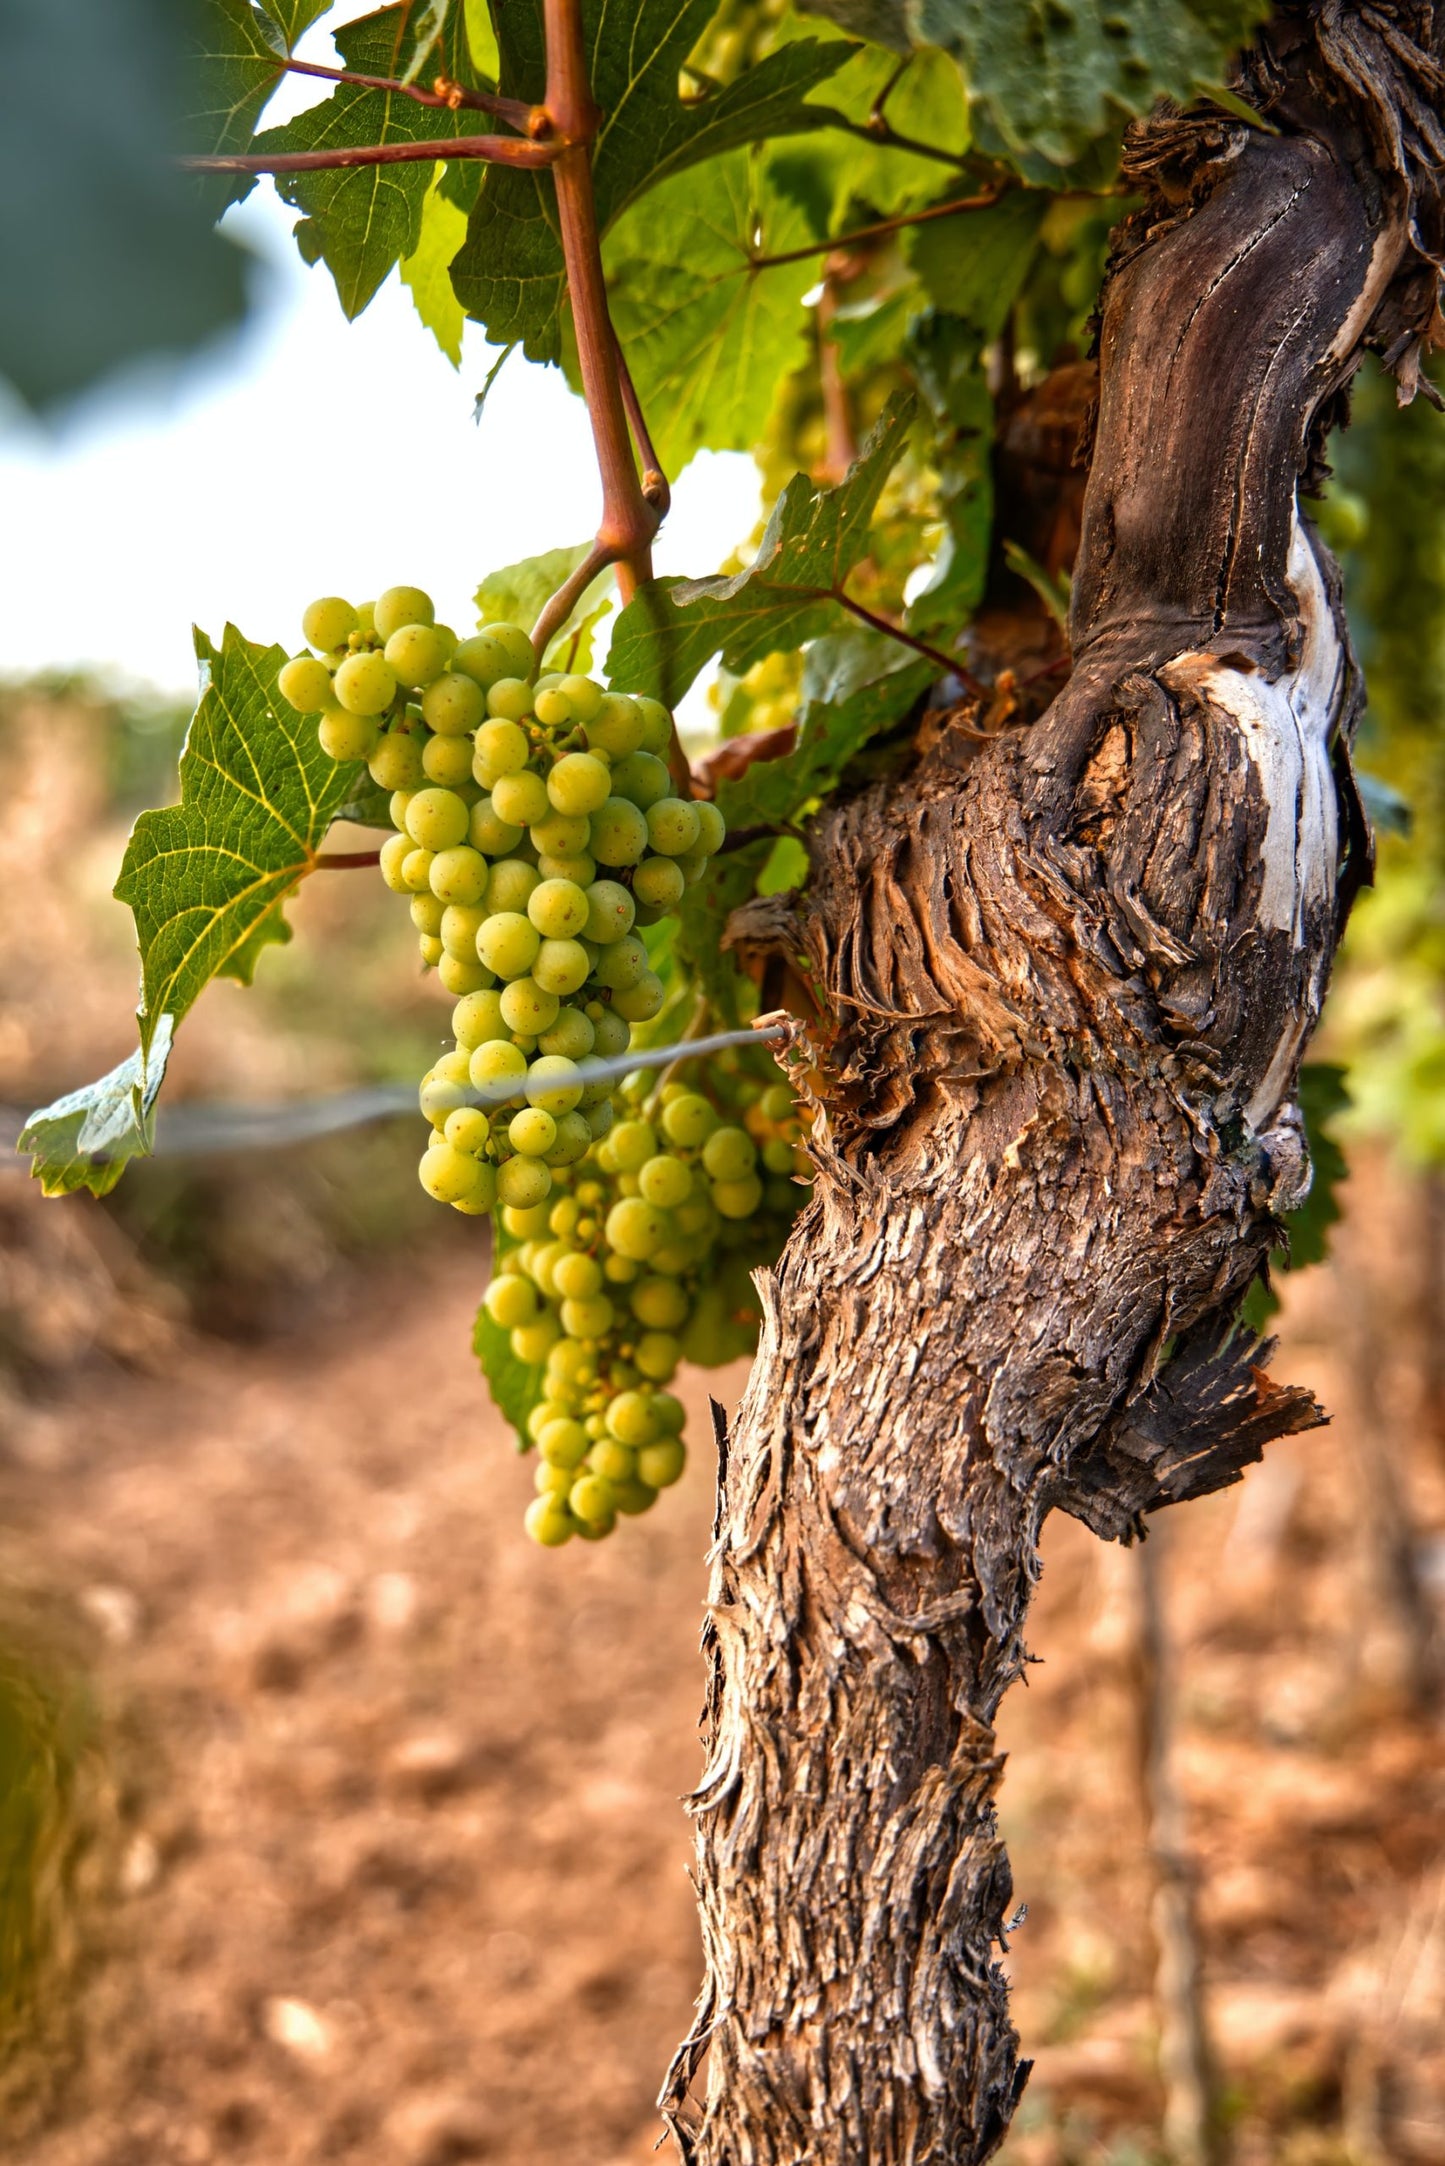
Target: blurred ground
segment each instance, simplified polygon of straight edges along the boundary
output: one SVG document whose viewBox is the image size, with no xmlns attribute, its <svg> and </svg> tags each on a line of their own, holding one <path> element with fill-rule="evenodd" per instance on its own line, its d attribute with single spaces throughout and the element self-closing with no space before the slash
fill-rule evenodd
<svg viewBox="0 0 1445 2166">
<path fill-rule="evenodd" d="M 483 1264 L 476 1232 L 419 1196 L 406 1124 L 301 1152 L 137 1169 L 108 1204 L 46 1204 L 18 1175 L 0 1174 L 0 2155 L 48 2166 L 203 2166 L 201 2162 L 642 2166 L 658 2133 L 650 2099 L 689 2016 L 697 1963 L 680 1795 L 697 1775 L 698 1632 L 710 1498 L 702 1448 L 680 1491 L 605 1545 L 539 1554 L 517 1527 L 530 1482 L 484 1398 L 467 1345 Z M 1156 1540 L 1177 1665 L 1177 1770 L 1205 1940 L 1207 1994 L 1238 2160 L 1445 2162 L 1445 1749 L 1437 1688 L 1445 1556 L 1438 1212 L 1369 1160 L 1333 1262 L 1290 1287 L 1279 1373 L 1311 1382 L 1337 1418 L 1329 1430 L 1282 1444 L 1239 1488 L 1159 1522 Z M 1145 1822 L 1137 1777 L 1135 1559 L 1054 1521 L 1030 1640 L 1040 1661 L 1004 1708 L 1004 1818 L 1026 1920 L 1011 1944 L 1017 2020 L 1037 2069 L 1005 2158 L 1018 2166 L 1157 2157 L 1161 2111 Z M 12 702 L 0 710 L 0 1101 L 41 1098 L 98 1072 L 129 1049 L 128 918 L 106 899 L 124 828 L 99 752 L 117 721 L 92 704 Z M 296 944 L 266 960 L 257 992 L 214 988 L 181 1034 L 179 1089 L 260 1098 L 413 1072 L 442 1025 L 408 960 L 406 930 L 366 878 L 335 876 L 301 897 Z M 695 1442 L 707 1384 L 732 1403 L 743 1372 L 687 1380 Z"/>
</svg>

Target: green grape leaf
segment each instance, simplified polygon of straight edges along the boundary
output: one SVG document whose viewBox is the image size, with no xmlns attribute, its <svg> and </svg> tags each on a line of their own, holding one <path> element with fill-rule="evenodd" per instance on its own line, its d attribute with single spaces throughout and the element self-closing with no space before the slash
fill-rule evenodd
<svg viewBox="0 0 1445 2166">
<path fill-rule="evenodd" d="M 409 290 L 418 316 L 454 367 L 460 367 L 464 316 L 449 277 L 449 264 L 466 232 L 467 216 L 444 192 L 439 175 L 424 198 L 419 238 L 415 250 L 400 262 L 400 277 Z"/>
<path fill-rule="evenodd" d="M 606 260 L 613 297 L 613 318 L 663 470 L 675 476 L 699 448 L 749 451 L 763 432 L 781 378 L 801 364 L 810 330 L 801 299 L 818 277 L 818 258 L 753 270 L 753 258 L 806 246 L 812 236 L 804 212 L 770 186 L 766 162 L 741 148 L 660 185 L 620 220 L 608 242 Z"/>
<path fill-rule="evenodd" d="M 1000 336 L 1034 257 L 1039 230 L 1051 205 L 1048 196 L 1015 190 L 988 208 L 934 221 L 911 230 L 907 244 L 910 262 L 934 306 L 971 325 L 982 345 Z"/>
<path fill-rule="evenodd" d="M 49 1196 L 67 1195 L 83 1188 L 102 1196 L 114 1187 L 130 1160 L 153 1149 L 155 1101 L 164 1077 L 173 1034 L 173 1018 L 164 1015 L 147 1048 L 139 1048 L 104 1077 L 30 1115 L 15 1148 L 33 1158 L 32 1172 Z"/>
<path fill-rule="evenodd" d="M 319 745 L 314 720 L 295 714 L 274 689 L 285 650 L 253 644 L 228 625 L 219 650 L 199 630 L 194 637 L 204 688 L 181 753 L 179 804 L 142 814 L 133 830 L 114 893 L 133 910 L 141 961 L 140 1053 L 111 1076 L 34 1117 L 42 1177 L 105 1192 L 118 1176 L 117 1162 L 149 1148 L 149 1119 L 173 1033 L 208 981 L 221 974 L 249 983 L 264 946 L 290 937 L 281 906 L 299 880 L 312 870 L 322 837 L 364 772 L 358 762 L 334 763 Z"/>
<path fill-rule="evenodd" d="M 916 407 L 913 398 L 894 393 L 867 439 L 859 459 L 836 488 L 822 488 L 800 473 L 790 481 L 777 502 L 753 564 L 738 574 L 691 581 L 661 579 L 640 590 L 618 619 L 609 652 L 610 681 L 629 690 L 650 693 L 673 707 L 712 655 L 721 652 L 725 666 L 739 676 L 770 652 L 794 649 L 847 621 L 837 597 L 848 574 L 867 552 L 870 522 L 887 477 L 902 451 Z"/>
<path fill-rule="evenodd" d="M 500 72 L 500 58 L 496 34 L 487 0 L 464 0 L 464 16 L 466 33 L 473 66 L 478 76 L 495 82 Z"/>
<path fill-rule="evenodd" d="M 678 907 L 673 951 L 675 959 L 724 1028 L 740 1028 L 757 1006 L 755 989 L 731 954 L 720 949 L 719 933 L 731 911 L 750 898 L 773 850 L 773 838 L 765 836 L 712 857 L 698 883 L 686 891 Z"/>
<path fill-rule="evenodd" d="M 193 66 L 193 87 L 184 135 L 186 146 L 200 154 L 237 153 L 248 148 L 261 113 L 283 74 L 284 28 L 278 40 L 277 10 L 269 9 L 264 17 L 249 0 L 197 0 L 190 26 L 190 55 Z M 245 175 L 216 180 L 220 203 L 246 194 L 255 182 Z"/>
<path fill-rule="evenodd" d="M 739 779 L 720 782 L 716 800 L 730 830 L 789 822 L 798 817 L 809 800 L 828 794 L 836 785 L 849 761 L 875 736 L 902 718 L 926 691 L 938 673 L 933 664 L 895 648 L 904 661 L 856 688 L 838 703 L 810 700 L 804 708 L 794 749 L 782 758 L 754 762 Z"/>
<path fill-rule="evenodd" d="M 402 80 L 414 84 L 429 66 L 442 64 L 436 49 L 446 30 L 451 10 L 451 0 L 425 0 L 418 20 L 413 26 L 415 43 Z"/>
<path fill-rule="evenodd" d="M 830 128 L 782 159 L 779 184 L 808 213 L 819 236 L 859 223 L 862 216 L 891 215 L 929 201 L 947 181 L 947 159 L 959 159 L 969 146 L 970 130 L 967 91 L 955 59 L 936 49 L 920 50 L 900 77 L 896 57 L 874 42 L 859 48 L 826 85 L 819 101 L 858 127 L 866 125 L 879 97 L 885 94 L 887 123 L 899 134 L 932 147 L 941 155 L 927 156 Z M 956 170 L 954 193 L 971 192 L 961 167 Z"/>
<path fill-rule="evenodd" d="M 330 9 L 334 0 L 260 0 L 266 15 L 273 21 L 280 33 L 287 52 L 292 52 L 301 37 L 308 28 Z"/>
<path fill-rule="evenodd" d="M 1012 155 L 1040 154 L 1057 165 L 1070 165 L 1104 130 L 1116 131 L 1123 117 L 1143 115 L 1161 94 L 1186 103 L 1203 87 L 1224 80 L 1230 58 L 1270 9 L 1260 0 L 1055 0 L 1018 0 L 1008 7 L 991 0 L 800 0 L 806 12 L 824 14 L 854 33 L 866 19 L 872 38 L 899 52 L 911 46 L 939 46 L 958 60 L 969 86 L 980 145 Z"/>
<path fill-rule="evenodd" d="M 542 1365 L 521 1363 L 511 1349 L 509 1332 L 493 1322 L 484 1304 L 478 1307 L 473 1334 L 473 1350 L 480 1364 L 493 1401 L 517 1433 L 519 1450 L 531 1447 L 526 1428 L 527 1415 L 540 1398 L 545 1371 Z M 495 1269 L 502 1265 L 507 1243 L 498 1247 Z"/>
<path fill-rule="evenodd" d="M 276 186 L 283 199 L 306 214 L 296 236 L 306 261 L 325 260 L 347 318 L 359 316 L 399 260 L 415 257 L 421 247 L 424 210 L 436 167 L 425 162 L 276 176 Z M 266 154 L 424 141 L 473 131 L 474 114 L 429 108 L 404 95 L 339 83 L 332 95 L 285 125 L 255 138 L 256 152 Z M 389 6 L 337 30 L 335 40 L 344 66 L 360 73 L 395 77 L 415 49 L 408 5 Z M 447 72 L 468 81 L 471 72 L 459 23 L 448 41 Z"/>
<path fill-rule="evenodd" d="M 841 67 L 853 48 L 844 41 L 811 39 L 786 43 L 716 94 L 684 104 L 678 94 L 679 72 L 714 10 L 714 0 L 634 0 L 623 35 L 605 0 L 594 0 L 585 10 L 584 26 L 592 90 L 603 115 L 595 147 L 593 173 L 599 229 L 605 236 L 632 201 L 682 170 L 744 144 L 828 126 L 827 108 L 806 106 L 804 99 Z M 454 285 L 468 315 L 484 323 L 491 343 L 522 343 L 529 359 L 560 360 L 563 266 L 552 185 L 546 175 L 493 167 L 483 177 L 465 244 L 452 266 Z M 536 0 L 518 0 L 497 14 L 502 93 L 536 103 L 544 93 L 545 54 Z"/>
<path fill-rule="evenodd" d="M 475 592 L 478 625 L 500 622 L 515 624 L 530 634 L 547 600 L 583 562 L 594 545 L 586 542 L 529 558 L 490 574 Z M 549 644 L 543 667 L 585 673 L 591 663 L 593 632 L 611 605 L 615 575 L 609 566 L 588 585 Z"/>
</svg>

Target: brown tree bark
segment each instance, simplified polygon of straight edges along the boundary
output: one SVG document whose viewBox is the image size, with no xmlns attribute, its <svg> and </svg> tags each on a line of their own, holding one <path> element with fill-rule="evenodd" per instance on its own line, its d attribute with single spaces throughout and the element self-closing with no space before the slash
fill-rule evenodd
<svg viewBox="0 0 1445 2166">
<path fill-rule="evenodd" d="M 663 2099 L 681 2154 L 697 2166 L 971 2166 L 1001 2141 L 1025 2079 L 999 1964 L 1013 1892 L 995 1821 L 995 1710 L 1020 1668 L 1041 1521 L 1058 1506 L 1110 1538 L 1133 1539 L 1149 1511 L 1231 1482 L 1270 1438 L 1320 1419 L 1310 1396 L 1267 1380 L 1268 1350 L 1231 1329 L 1236 1307 L 1309 1177 L 1293 1086 L 1368 842 L 1346 750 L 1359 700 L 1333 568 L 1295 502 L 1365 345 L 1382 347 L 1408 383 L 1436 305 L 1441 37 L 1423 0 L 1350 7 L 1320 0 L 1279 16 L 1239 77 L 1277 135 L 1217 115 L 1159 115 L 1129 136 L 1125 167 L 1148 205 L 1123 231 L 1103 303 L 1098 411 L 1074 592 L 1072 678 L 1041 720 L 985 748 L 934 715 L 905 770 L 830 804 L 816 825 L 807 894 L 751 907 L 734 935 L 804 962 L 831 1023 L 816 1195 L 765 1290 L 764 1337 L 734 1434 L 724 1436 L 708 1625 L 708 1767 L 694 1801 L 707 1979 Z"/>
</svg>

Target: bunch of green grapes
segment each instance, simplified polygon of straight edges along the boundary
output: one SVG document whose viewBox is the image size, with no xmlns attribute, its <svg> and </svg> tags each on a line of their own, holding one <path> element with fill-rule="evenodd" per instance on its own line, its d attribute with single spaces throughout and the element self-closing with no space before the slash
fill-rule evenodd
<svg viewBox="0 0 1445 2166">
<path fill-rule="evenodd" d="M 485 1308 L 493 1323 L 508 1331 L 513 1355 L 539 1371 L 539 1393 L 527 1419 L 528 1439 L 538 1447 L 537 1495 L 526 1516 L 527 1531 L 544 1547 L 610 1533 L 619 1515 L 642 1513 L 684 1470 L 683 1407 L 667 1387 L 681 1360 L 712 1367 L 753 1351 L 759 1318 L 750 1269 L 776 1254 L 800 1199 L 792 1178 L 806 1162 L 793 1144 L 779 1144 L 782 1120 L 791 1117 L 791 1092 L 777 1084 L 759 1100 L 745 1087 L 724 1104 L 726 1077 L 718 1071 L 702 1086 L 670 1081 L 641 1109 L 628 1102 L 647 1088 L 640 1076 L 618 1095 L 623 1116 L 558 1183 L 566 1190 L 549 1205 L 504 1213 L 504 1228 L 518 1239 L 486 1292 Z M 769 1137 L 762 1147 L 732 1113 L 745 1097 L 768 1106 Z"/>
</svg>

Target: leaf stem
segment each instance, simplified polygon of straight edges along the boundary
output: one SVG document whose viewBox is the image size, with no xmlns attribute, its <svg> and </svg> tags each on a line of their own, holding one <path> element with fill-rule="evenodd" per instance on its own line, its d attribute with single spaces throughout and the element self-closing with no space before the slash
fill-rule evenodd
<svg viewBox="0 0 1445 2166">
<path fill-rule="evenodd" d="M 1002 183 L 978 194 L 885 219 L 840 235 L 823 239 L 792 250 L 768 255 L 749 257 L 749 268 L 758 270 L 785 265 L 815 256 L 844 250 L 857 244 L 937 219 L 993 207 L 1007 191 L 1008 183 Z"/>
<path fill-rule="evenodd" d="M 271 174 L 348 169 L 440 160 L 472 160 L 530 169 L 543 168 L 556 162 L 563 147 L 553 142 L 534 142 L 499 136 L 461 136 L 455 138 L 340 148 L 333 150 L 292 153 L 188 156 L 177 161 L 184 170 L 196 172 L 226 172 Z"/>
<path fill-rule="evenodd" d="M 348 870 L 379 865 L 380 861 L 380 849 L 324 853 L 315 852 L 311 870 Z"/>
<path fill-rule="evenodd" d="M 548 119 L 543 110 L 519 101 L 469 89 L 440 74 L 434 82 L 444 87 L 428 90 L 397 78 L 371 75 L 288 57 L 281 65 L 286 71 L 333 82 L 405 96 L 424 106 L 448 110 L 479 110 L 506 121 L 524 135 L 532 136 L 544 131 Z"/>
<path fill-rule="evenodd" d="M 836 602 L 872 629 L 910 648 L 958 679 L 969 693 L 980 699 L 988 698 L 988 688 L 955 658 L 923 641 L 855 600 L 838 586 L 827 591 Z"/>
</svg>

